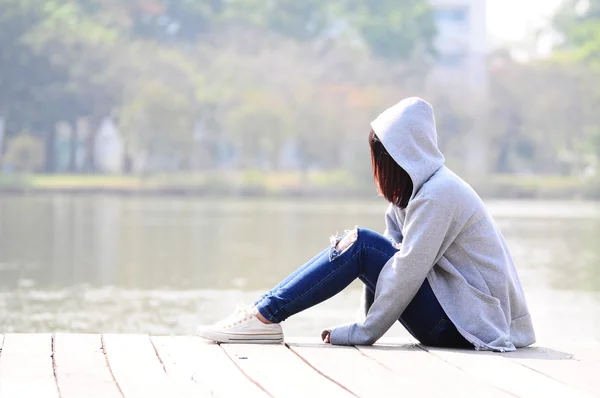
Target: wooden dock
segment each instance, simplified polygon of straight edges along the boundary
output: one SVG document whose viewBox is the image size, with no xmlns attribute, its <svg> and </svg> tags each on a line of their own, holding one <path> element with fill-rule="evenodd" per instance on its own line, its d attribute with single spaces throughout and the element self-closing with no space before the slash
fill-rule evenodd
<svg viewBox="0 0 600 398">
<path fill-rule="evenodd" d="M 522 349 L 512 353 L 495 353 L 431 348 L 408 342 L 388 342 L 370 347 L 339 347 L 298 339 L 279 345 L 218 345 L 196 337 L 150 337 L 146 335 L 40 334 L 0 334 L 0 397 L 70 398 L 91 397 L 113 398 L 126 397 L 328 397 L 501 397 L 581 397 L 600 396 L 600 343 L 593 341 Z"/>
</svg>

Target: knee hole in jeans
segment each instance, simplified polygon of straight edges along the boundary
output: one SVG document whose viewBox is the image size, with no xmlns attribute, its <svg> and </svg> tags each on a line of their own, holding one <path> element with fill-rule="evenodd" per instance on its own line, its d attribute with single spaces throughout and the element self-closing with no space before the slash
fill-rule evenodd
<svg viewBox="0 0 600 398">
<path fill-rule="evenodd" d="M 337 234 L 330 237 L 331 249 L 330 256 L 330 260 L 334 259 L 348 251 L 356 241 L 358 238 L 358 225 L 354 229 L 350 230 L 346 230 L 344 235 L 340 238 Z"/>
</svg>

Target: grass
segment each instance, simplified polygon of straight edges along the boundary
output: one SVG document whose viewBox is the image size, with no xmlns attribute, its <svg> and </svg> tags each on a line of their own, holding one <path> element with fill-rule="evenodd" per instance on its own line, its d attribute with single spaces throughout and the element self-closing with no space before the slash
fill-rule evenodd
<svg viewBox="0 0 600 398">
<path fill-rule="evenodd" d="M 82 175 L 60 174 L 51 175 L 33 174 L 16 174 L 12 175 L 0 174 L 0 190 L 8 191 L 12 190 L 39 191 L 71 191 L 113 190 L 117 191 L 172 190 L 190 191 L 199 190 L 206 192 L 246 192 L 250 191 L 267 194 L 316 190 L 325 191 L 339 189 L 347 190 L 356 188 L 356 183 L 350 178 L 350 174 L 342 171 L 322 172 L 264 172 L 256 170 L 226 171 L 156 174 L 146 176 L 104 175 Z"/>
<path fill-rule="evenodd" d="M 90 175 L 92 176 L 72 175 L 34 175 L 26 177 L 27 185 L 35 187 L 46 188 L 95 187 L 138 187 L 144 184 L 143 179 L 134 176 Z"/>
<path fill-rule="evenodd" d="M 473 178 L 472 184 L 482 196 L 506 198 L 537 198 L 560 199 L 600 199 L 600 179 L 585 179 L 573 176 L 558 176 L 512 175 L 490 175 L 483 178 Z"/>
<path fill-rule="evenodd" d="M 0 191 L 77 192 L 111 191 L 130 193 L 156 192 L 161 193 L 186 193 L 256 195 L 289 195 L 294 194 L 322 196 L 339 194 L 359 196 L 375 194 L 372 182 L 364 182 L 354 178 L 352 174 L 343 170 L 300 172 L 265 172 L 257 170 L 227 171 L 156 174 L 146 176 L 100 175 L 14 175 L 0 174 Z M 483 197 L 510 198 L 589 199 L 600 199 L 600 179 L 584 180 L 576 177 L 548 176 L 490 175 L 483 178 L 466 178 Z"/>
</svg>

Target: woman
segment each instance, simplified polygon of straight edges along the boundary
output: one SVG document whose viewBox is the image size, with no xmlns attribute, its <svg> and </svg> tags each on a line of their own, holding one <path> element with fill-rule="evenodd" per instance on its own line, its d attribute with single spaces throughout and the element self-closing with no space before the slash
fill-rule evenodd
<svg viewBox="0 0 600 398">
<path fill-rule="evenodd" d="M 408 98 L 383 112 L 373 123 L 369 139 L 374 178 L 379 192 L 390 204 L 385 215 L 386 229 L 383 235 L 359 227 L 347 232 L 342 238 L 332 237 L 331 245 L 305 264 L 248 308 L 240 308 L 224 321 L 199 331 L 199 336 L 219 342 L 276 343 L 283 341 L 282 321 L 337 294 L 358 277 L 365 285 L 363 297 L 364 317 L 358 322 L 325 330 L 321 336 L 325 343 L 344 345 L 372 345 L 398 320 L 421 343 L 432 346 L 502 351 L 511 351 L 534 343 L 535 336 L 523 291 L 505 241 L 482 201 L 472 188 L 444 165 L 444 158 L 437 146 L 437 136 L 432 106 L 419 98 Z"/>
</svg>

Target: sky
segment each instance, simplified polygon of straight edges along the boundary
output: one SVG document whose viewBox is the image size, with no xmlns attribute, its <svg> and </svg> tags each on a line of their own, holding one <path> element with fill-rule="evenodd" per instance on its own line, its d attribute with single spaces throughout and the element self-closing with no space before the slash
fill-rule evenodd
<svg viewBox="0 0 600 398">
<path fill-rule="evenodd" d="M 513 43 L 525 39 L 529 30 L 530 31 L 545 24 L 549 19 L 553 12 L 560 4 L 562 0 L 487 0 L 488 41 L 491 48 L 495 48 L 501 45 Z"/>
</svg>

